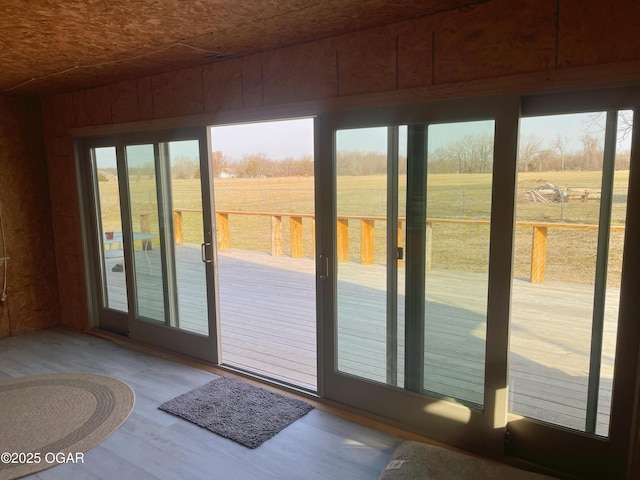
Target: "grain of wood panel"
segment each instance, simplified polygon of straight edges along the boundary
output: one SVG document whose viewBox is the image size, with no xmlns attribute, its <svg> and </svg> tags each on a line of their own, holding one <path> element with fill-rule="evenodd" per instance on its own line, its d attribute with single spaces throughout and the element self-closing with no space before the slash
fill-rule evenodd
<svg viewBox="0 0 640 480">
<path fill-rule="evenodd" d="M 338 262 L 347 262 L 349 259 L 349 228 L 347 219 L 337 219 L 337 229 L 336 233 L 337 239 L 337 258 Z"/>
<path fill-rule="evenodd" d="M 76 126 L 85 126 L 111 124 L 111 116 L 110 93 L 109 86 L 78 91 L 72 94 L 75 119 Z"/>
<path fill-rule="evenodd" d="M 46 137 L 47 147 L 51 147 L 52 150 L 48 150 L 48 153 L 54 154 L 48 160 L 60 161 L 59 165 L 62 165 L 66 168 L 71 167 L 74 163 L 73 159 L 74 155 L 74 144 L 71 136 L 68 132 L 64 135 L 51 137 L 47 134 Z"/>
<path fill-rule="evenodd" d="M 69 130 L 75 126 L 73 107 L 73 99 L 71 94 L 65 93 L 46 97 L 43 101 L 43 115 L 45 127 L 45 133 L 48 139 L 69 135 Z"/>
<path fill-rule="evenodd" d="M 110 84 L 109 89 L 110 103 L 112 119 L 113 123 L 120 123 L 136 121 L 140 119 L 139 110 L 137 80 L 132 80 L 114 83 Z"/>
<path fill-rule="evenodd" d="M 481 79 L 521 73 L 550 70 L 555 64 L 556 32 L 556 0 L 527 0 L 519 3 L 516 10 L 510 0 L 496 0 L 442 14 L 435 29 L 434 60 L 434 83 L 439 84 Z"/>
<path fill-rule="evenodd" d="M 303 245 L 303 230 L 302 217 L 294 217 L 290 217 L 291 255 L 294 258 L 300 258 L 304 256 Z"/>
<path fill-rule="evenodd" d="M 51 214 L 51 203 L 40 101 L 38 99 L 0 96 L 0 164 L 2 168 L 0 175 L 0 202 L 6 245 L 0 238 L 0 256 L 4 256 L 4 248 L 9 258 L 8 269 L 7 302 L 0 306 L 0 336 L 8 334 L 8 322 L 11 318 L 11 334 L 17 334 L 42 328 L 59 323 L 57 292 L 56 263 Z M 44 107 L 47 120 L 56 121 L 55 106 L 60 106 L 67 115 L 61 122 L 71 122 L 72 113 L 69 95 L 55 98 Z M 0 289 L 2 289 L 5 264 L 0 264 Z M 46 132 L 51 133 L 58 131 L 57 127 L 49 125 Z"/>
<path fill-rule="evenodd" d="M 374 220 L 361 220 L 361 264 L 373 264 L 375 251 L 374 244 Z"/>
<path fill-rule="evenodd" d="M 263 54 L 264 92 L 264 104 L 267 105 L 333 97 L 337 95 L 337 67 L 335 46 L 331 40 L 323 40 L 292 47 L 275 50 Z"/>
<path fill-rule="evenodd" d="M 242 108 L 242 61 L 238 60 L 229 60 L 208 65 L 203 67 L 204 96 L 205 108 L 205 112 L 213 112 L 223 110 L 230 110 Z"/>
<path fill-rule="evenodd" d="M 230 246 L 229 218 L 228 214 L 224 214 L 216 213 L 216 228 L 217 248 L 221 251 L 228 250 Z"/>
<path fill-rule="evenodd" d="M 242 103 L 243 107 L 255 107 L 263 105 L 263 81 L 262 58 L 262 54 L 258 54 L 247 57 L 242 60 Z"/>
<path fill-rule="evenodd" d="M 59 291 L 60 301 L 60 323 L 78 330 L 83 330 L 89 327 L 88 311 L 86 295 L 81 292 L 86 292 L 86 288 L 83 276 L 69 275 L 58 275 L 60 285 Z"/>
<path fill-rule="evenodd" d="M 281 228 L 282 218 L 279 216 L 271 216 L 271 256 L 281 256 L 283 252 L 282 247 L 282 226 Z"/>
<path fill-rule="evenodd" d="M 539 283 L 544 281 L 547 250 L 547 227 L 533 227 L 532 244 L 531 268 L 530 277 L 531 283 Z"/>
<path fill-rule="evenodd" d="M 68 214 L 64 215 L 55 214 L 53 217 L 53 229 L 55 236 L 56 245 L 58 248 L 57 252 L 76 255 L 82 255 L 82 247 L 79 217 Z"/>
<path fill-rule="evenodd" d="M 139 116 L 140 120 L 150 120 L 154 118 L 154 104 L 152 86 L 152 76 L 139 78 L 137 80 L 138 104 Z"/>
<path fill-rule="evenodd" d="M 153 97 L 154 118 L 163 118 L 202 113 L 204 110 L 203 87 L 202 82 L 202 71 L 201 67 L 187 69 L 155 75 L 151 78 Z"/>
<path fill-rule="evenodd" d="M 398 27 L 398 89 L 430 86 L 433 81 L 433 27 L 434 21 L 430 16 L 421 19 L 405 22 Z"/>
<path fill-rule="evenodd" d="M 603 2 L 586 2 L 578 0 L 561 0 L 560 5 L 558 23 L 558 68 L 618 62 L 640 58 L 640 40 L 638 36 L 638 20 L 640 16 L 640 2 L 633 0 L 618 0 Z"/>
<path fill-rule="evenodd" d="M 341 36 L 336 39 L 336 44 L 338 55 L 338 92 L 339 96 L 385 91 L 396 89 L 397 39 L 396 31 L 390 27 L 385 27 Z"/>
<path fill-rule="evenodd" d="M 9 313 L 9 306 L 8 302 L 3 303 L 5 304 L 0 304 L 0 339 L 5 338 L 11 335 L 11 327 Z"/>
<path fill-rule="evenodd" d="M 65 156 L 54 156 L 52 161 L 49 164 L 49 170 L 50 180 L 49 184 L 51 199 L 51 210 L 54 215 L 77 215 L 79 211 L 78 208 L 78 198 L 76 185 L 75 170 L 73 161 L 73 157 Z"/>
</svg>

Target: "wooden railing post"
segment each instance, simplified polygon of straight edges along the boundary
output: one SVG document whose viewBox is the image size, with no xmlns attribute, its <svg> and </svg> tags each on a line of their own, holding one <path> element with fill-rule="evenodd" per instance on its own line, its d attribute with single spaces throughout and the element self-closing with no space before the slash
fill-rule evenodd
<svg viewBox="0 0 640 480">
<path fill-rule="evenodd" d="M 530 280 L 531 283 L 540 283 L 544 281 L 546 260 L 547 238 L 547 226 L 534 226 L 533 229 Z"/>
<path fill-rule="evenodd" d="M 217 246 L 219 251 L 230 250 L 230 240 L 229 219 L 229 215 L 221 213 L 216 213 L 216 226 Z"/>
<path fill-rule="evenodd" d="M 291 258 L 299 258 L 304 256 L 303 251 L 303 232 L 302 217 L 297 217 L 292 216 L 290 219 L 290 226 L 291 248 Z"/>
<path fill-rule="evenodd" d="M 426 226 L 426 269 L 427 271 L 431 270 L 432 266 L 432 223 L 427 221 Z"/>
<path fill-rule="evenodd" d="M 349 261 L 349 240 L 348 223 L 348 219 L 340 219 L 340 217 L 337 221 L 337 250 L 338 262 L 345 262 Z"/>
<path fill-rule="evenodd" d="M 282 244 L 281 221 L 281 216 L 271 216 L 271 256 L 282 256 Z"/>
<path fill-rule="evenodd" d="M 176 245 L 181 245 L 184 243 L 183 230 L 183 224 L 182 211 L 174 210 L 173 221 L 174 219 L 174 240 Z"/>
<path fill-rule="evenodd" d="M 271 215 L 271 257 L 278 257 L 282 255 L 282 217 L 275 215 Z"/>
<path fill-rule="evenodd" d="M 151 233 L 150 224 L 150 213 L 140 213 L 140 228 L 142 233 Z M 150 239 L 146 239 L 141 241 L 143 250 L 152 250 L 152 244 Z"/>
<path fill-rule="evenodd" d="M 311 232 L 312 252 L 312 257 L 315 257 L 315 250 L 316 252 L 315 243 L 315 217 L 311 217 Z"/>
<path fill-rule="evenodd" d="M 374 220 L 370 219 L 361 219 L 361 264 L 374 264 Z"/>
</svg>

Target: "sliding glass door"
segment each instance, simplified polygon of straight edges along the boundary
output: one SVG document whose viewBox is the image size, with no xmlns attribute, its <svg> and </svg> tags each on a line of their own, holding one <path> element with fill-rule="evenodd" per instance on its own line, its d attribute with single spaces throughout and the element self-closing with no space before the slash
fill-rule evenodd
<svg viewBox="0 0 640 480">
<path fill-rule="evenodd" d="M 83 142 L 88 164 L 82 167 L 92 179 L 94 214 L 89 222 L 93 249 L 93 268 L 100 326 L 129 334 L 133 338 L 206 360 L 217 361 L 217 346 L 212 238 L 211 192 L 206 130 L 202 129 L 130 135 L 109 139 L 94 139 Z"/>
<path fill-rule="evenodd" d="M 324 352 L 323 395 L 392 418 L 421 433 L 457 445 L 491 451 L 502 445 L 502 434 L 495 428 L 506 416 L 495 407 L 506 404 L 506 368 L 487 368 L 506 358 L 508 318 L 497 313 L 508 310 L 510 270 L 509 250 L 515 169 L 518 101 L 469 103 L 406 109 L 401 125 L 375 125 L 376 111 L 366 117 L 327 116 L 319 120 L 319 129 L 326 138 L 333 138 L 332 151 L 321 152 L 334 160 L 331 175 L 325 172 L 319 197 L 334 199 L 329 210 L 323 212 L 323 231 L 332 239 L 320 253 L 319 269 L 326 269 L 320 281 L 323 317 L 323 344 L 332 346 Z M 490 251 L 501 248 L 507 256 L 490 255 Z"/>
<path fill-rule="evenodd" d="M 543 458 L 547 465 L 565 469 L 568 463 L 579 475 L 622 478 L 625 463 L 619 461 L 630 424 L 624 414 L 632 389 L 621 380 L 634 366 L 625 350 L 625 337 L 634 327 L 621 313 L 631 291 L 624 289 L 623 265 L 628 259 L 630 244 L 625 231 L 630 219 L 633 169 L 631 154 L 634 110 L 618 108 L 615 102 L 551 98 L 523 102 L 517 197 L 509 370 L 509 394 L 506 453 L 534 461 Z"/>
<path fill-rule="evenodd" d="M 331 400 L 360 408 L 434 439 L 523 465 L 522 460 L 584 477 L 622 478 L 631 435 L 639 329 L 637 321 L 637 253 L 638 229 L 630 213 L 638 210 L 637 128 L 632 91 L 468 101 L 327 115 L 318 119 L 316 136 L 332 140 L 319 146 L 318 162 L 332 167 L 319 172 L 319 238 L 324 239 L 317 252 L 318 286 L 323 350 L 321 394 Z"/>
</svg>

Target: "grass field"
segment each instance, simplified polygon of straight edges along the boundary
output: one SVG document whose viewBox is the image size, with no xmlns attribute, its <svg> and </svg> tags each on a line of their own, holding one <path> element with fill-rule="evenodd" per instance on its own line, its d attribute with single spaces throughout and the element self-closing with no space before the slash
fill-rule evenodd
<svg viewBox="0 0 640 480">
<path fill-rule="evenodd" d="M 314 207 L 314 183 L 311 177 L 286 177 L 282 178 L 228 178 L 215 180 L 215 205 L 218 210 L 235 210 L 280 213 L 312 214 Z M 600 205 L 598 197 L 585 202 L 554 203 L 544 204 L 531 202 L 524 193 L 531 188 L 546 182 L 575 189 L 600 192 L 601 172 L 531 172 L 520 174 L 518 180 L 517 221 L 533 221 L 576 224 L 597 224 Z M 442 174 L 428 176 L 428 217 L 436 219 L 466 219 L 489 220 L 491 203 L 491 174 L 472 174 L 466 175 Z M 486 271 L 489 242 L 489 227 L 481 225 L 433 224 L 432 268 L 468 271 Z M 548 241 L 546 279 L 579 283 L 592 283 L 594 278 L 597 231 L 549 229 Z M 386 176 L 358 176 L 337 178 L 338 215 L 386 216 Z M 270 252 L 270 217 L 230 216 L 231 247 Z M 142 230 L 141 213 L 157 212 L 155 188 L 151 177 L 132 178 L 131 190 L 134 230 Z M 121 230 L 119 214 L 117 182 L 99 182 L 103 230 Z M 514 277 L 529 277 L 532 231 L 530 227 L 517 227 L 515 233 Z M 202 199 L 198 179 L 173 180 L 173 208 L 200 208 Z M 624 225 L 628 171 L 616 172 L 612 216 L 614 225 Z M 623 234 L 615 232 L 611 235 L 608 284 L 613 286 L 619 285 Z M 202 243 L 202 221 L 199 213 L 183 213 L 185 243 Z M 375 221 L 376 262 L 385 262 L 386 221 Z M 358 262 L 360 245 L 360 222 L 350 221 L 350 259 Z M 303 219 L 304 254 L 312 256 L 311 219 Z M 289 226 L 288 219 L 283 218 L 283 252 L 288 253 Z M 157 213 L 148 215 L 151 231 L 157 233 L 159 229 Z M 399 197 L 400 216 L 405 210 L 405 188 L 401 186 Z M 405 185 L 406 178 L 400 178 L 400 185 Z"/>
</svg>

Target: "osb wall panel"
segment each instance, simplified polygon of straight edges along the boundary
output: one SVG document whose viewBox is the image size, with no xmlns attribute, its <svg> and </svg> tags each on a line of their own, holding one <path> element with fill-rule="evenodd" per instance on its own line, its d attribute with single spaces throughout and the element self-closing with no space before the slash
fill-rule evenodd
<svg viewBox="0 0 640 480">
<path fill-rule="evenodd" d="M 511 0 L 495 0 L 491 2 L 461 9 L 456 13 L 449 13 L 441 16 L 439 24 L 436 28 L 434 40 L 434 81 L 439 84 L 480 79 L 529 72 L 549 70 L 554 67 L 555 61 L 557 0 L 527 0 L 518 2 L 517 9 Z"/>
<path fill-rule="evenodd" d="M 316 99 L 323 99 L 337 96 L 337 57 L 335 45 L 331 40 L 321 41 L 273 51 L 263 54 L 263 72 L 264 104 L 269 105 L 286 103 Z M 282 76 L 285 71 L 287 75 Z"/>
<path fill-rule="evenodd" d="M 425 87 L 431 85 L 433 81 L 433 51 L 434 21 L 430 16 L 411 22 L 405 22 L 399 26 L 397 60 L 398 89 L 403 89 L 417 87 Z"/>
<path fill-rule="evenodd" d="M 149 120 L 154 118 L 153 94 L 152 89 L 152 77 L 144 77 L 137 80 L 138 101 L 139 119 L 142 120 Z"/>
<path fill-rule="evenodd" d="M 113 123 L 123 123 L 137 121 L 140 119 L 138 104 L 138 95 L 137 80 L 133 80 L 115 83 L 109 86 L 109 95 L 110 101 L 111 119 Z"/>
<path fill-rule="evenodd" d="M 262 55 L 253 55 L 243 59 L 242 76 L 242 91 L 243 107 L 258 107 L 263 105 L 263 82 L 262 59 Z"/>
<path fill-rule="evenodd" d="M 109 91 L 109 86 L 84 90 L 73 93 L 73 105 L 75 116 L 74 122 L 78 125 L 98 125 L 111 123 L 111 105 Z"/>
<path fill-rule="evenodd" d="M 558 67 L 566 67 L 614 62 L 634 59 L 638 58 L 640 47 L 638 43 L 638 28 L 640 24 L 640 3 L 636 0 L 625 0 L 594 2 L 587 2 L 580 0 L 561 0 L 559 14 Z"/>
<path fill-rule="evenodd" d="M 7 302 L 0 306 L 0 337 L 19 334 L 55 325 L 60 323 L 56 265 L 44 141 L 40 103 L 35 99 L 12 98 L 0 96 L 0 202 L 6 239 L 6 248 L 9 259 Z M 4 273 L 1 266 L 0 273 Z"/>
<path fill-rule="evenodd" d="M 73 127 L 75 127 L 73 99 L 72 95 L 64 94 L 45 98 L 44 102 L 45 108 L 44 114 L 49 113 L 49 118 L 44 117 L 45 123 L 45 133 L 47 137 L 47 145 L 51 144 L 48 139 L 52 140 L 58 137 L 69 136 L 69 130 Z"/>
<path fill-rule="evenodd" d="M 58 118 L 63 118 L 73 126 L 78 125 L 77 120 L 90 119 L 84 113 L 95 92 L 88 91 L 86 95 L 82 92 L 58 95 L 46 98 L 43 102 L 42 113 L 45 125 L 45 137 L 47 144 L 47 162 L 48 166 L 53 228 L 55 236 L 55 256 L 57 269 L 60 305 L 60 322 L 71 327 L 82 329 L 88 325 L 88 316 L 86 304 L 84 273 L 82 267 L 82 243 L 80 231 L 79 203 L 77 193 L 73 142 L 68 127 L 65 132 L 57 127 Z M 106 95 L 103 90 L 98 95 Z"/>
<path fill-rule="evenodd" d="M 394 90 L 397 84 L 397 56 L 397 36 L 394 29 L 387 27 L 342 36 L 337 40 L 338 56 L 338 95 L 349 95 Z"/>
<path fill-rule="evenodd" d="M 202 67 L 194 68 L 161 74 L 152 77 L 152 86 L 154 118 L 163 118 L 202 113 L 204 111 L 202 75 Z"/>
<path fill-rule="evenodd" d="M 640 40 L 632 20 L 623 18 L 626 7 L 630 18 L 637 18 L 638 9 L 629 0 L 618 0 L 586 9 L 579 0 L 521 0 L 516 9 L 509 0 L 491 0 L 472 7 L 422 17 L 386 26 L 211 64 L 207 66 L 171 72 L 109 85 L 110 122 L 117 123 L 228 110 L 236 110 L 308 100 L 321 101 L 342 96 L 410 89 L 451 84 L 466 87 L 466 82 L 501 77 L 501 84 L 508 85 L 510 76 L 530 72 L 547 72 L 554 69 L 557 55 L 562 67 L 584 63 L 604 64 L 625 59 L 640 59 Z M 90 111 L 93 94 L 66 94 L 47 98 L 44 107 L 48 158 L 51 174 L 51 187 L 63 322 L 80 328 L 88 325 L 84 287 L 73 152 L 69 129 L 95 120 Z M 600 22 L 608 28 L 605 36 L 594 33 Z M 620 44 L 625 37 L 629 45 Z M 597 43 L 603 37 L 604 47 Z"/>
<path fill-rule="evenodd" d="M 231 60 L 210 65 L 203 67 L 203 74 L 205 111 L 209 112 L 230 110 L 242 108 L 243 103 L 242 94 L 242 61 L 238 60 Z"/>
</svg>

